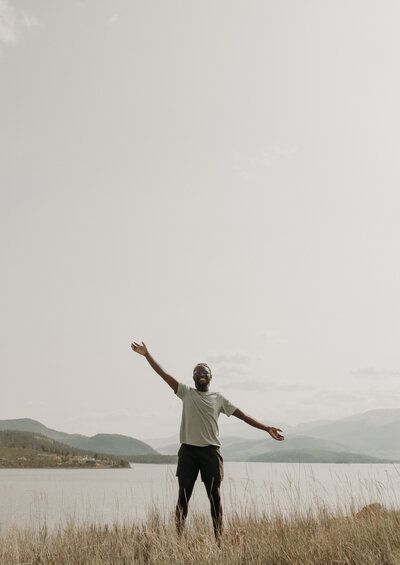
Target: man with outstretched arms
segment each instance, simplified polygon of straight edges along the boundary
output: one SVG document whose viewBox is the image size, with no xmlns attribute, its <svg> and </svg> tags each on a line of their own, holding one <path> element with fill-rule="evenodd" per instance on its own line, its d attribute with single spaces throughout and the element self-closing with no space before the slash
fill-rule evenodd
<svg viewBox="0 0 400 565">
<path fill-rule="evenodd" d="M 233 415 L 250 425 L 266 432 L 275 440 L 281 441 L 285 438 L 280 434 L 281 430 L 277 428 L 264 425 L 241 411 L 220 394 L 209 390 L 212 375 L 209 366 L 204 363 L 199 363 L 194 367 L 193 374 L 195 388 L 190 387 L 178 381 L 161 367 L 150 354 L 145 344 L 134 342 L 130 347 L 136 352 L 144 356 L 150 365 L 173 390 L 183 403 L 180 437 L 181 446 L 178 453 L 177 475 L 179 484 L 179 494 L 176 509 L 176 524 L 178 535 L 182 532 L 184 524 L 188 511 L 188 505 L 199 470 L 204 483 L 211 506 L 211 513 L 216 540 L 219 541 L 222 530 L 222 510 L 220 494 L 220 485 L 223 478 L 223 460 L 220 453 L 218 418 L 221 411 L 228 416 Z"/>
</svg>

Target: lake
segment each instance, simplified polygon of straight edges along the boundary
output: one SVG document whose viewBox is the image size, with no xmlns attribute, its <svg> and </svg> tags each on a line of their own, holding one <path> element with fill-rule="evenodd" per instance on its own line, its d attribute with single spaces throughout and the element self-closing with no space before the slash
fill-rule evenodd
<svg viewBox="0 0 400 565">
<path fill-rule="evenodd" d="M 172 516 L 177 499 L 177 480 L 175 476 L 176 465 L 164 465 L 136 464 L 129 469 L 0 469 L 0 523 L 2 533 L 11 525 L 24 526 L 36 526 L 45 523 L 51 528 L 65 524 L 69 519 L 77 523 L 86 522 L 111 523 L 143 519 L 155 509 L 164 517 Z M 225 478 L 222 484 L 222 498 L 225 516 L 233 513 L 272 516 L 277 513 L 289 514 L 295 512 L 315 511 L 323 505 L 334 511 L 350 512 L 352 503 L 356 510 L 369 503 L 378 502 L 393 508 L 400 508 L 400 465 L 390 464 L 303 464 L 226 462 L 225 466 Z M 198 478 L 190 504 L 190 514 L 207 511 L 209 507 L 204 487 Z"/>
</svg>

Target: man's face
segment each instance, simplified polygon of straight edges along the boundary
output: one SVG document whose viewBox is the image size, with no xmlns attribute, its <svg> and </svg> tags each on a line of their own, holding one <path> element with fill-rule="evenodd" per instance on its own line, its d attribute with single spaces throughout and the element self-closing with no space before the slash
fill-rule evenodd
<svg viewBox="0 0 400 565">
<path fill-rule="evenodd" d="M 207 391 L 212 377 L 210 370 L 206 366 L 199 365 L 194 368 L 193 377 L 195 384 L 197 390 L 202 391 Z"/>
</svg>

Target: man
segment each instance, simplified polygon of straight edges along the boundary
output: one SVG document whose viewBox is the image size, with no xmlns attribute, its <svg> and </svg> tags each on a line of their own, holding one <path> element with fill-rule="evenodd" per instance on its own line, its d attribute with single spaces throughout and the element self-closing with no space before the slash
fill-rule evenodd
<svg viewBox="0 0 400 565">
<path fill-rule="evenodd" d="M 181 446 L 178 453 L 177 475 L 179 484 L 179 494 L 176 509 L 176 525 L 178 534 L 181 534 L 188 511 L 188 505 L 199 470 L 204 483 L 211 506 L 211 513 L 216 540 L 219 542 L 222 531 L 222 510 L 220 492 L 220 485 L 223 478 L 223 460 L 220 453 L 218 418 L 221 411 L 228 416 L 233 415 L 254 427 L 269 433 L 273 439 L 281 441 L 285 438 L 280 434 L 282 430 L 264 425 L 245 414 L 219 393 L 209 391 L 210 382 L 212 378 L 211 369 L 204 363 L 200 363 L 195 366 L 193 373 L 195 389 L 179 382 L 169 374 L 165 372 L 149 353 L 145 344 L 134 342 L 130 347 L 136 352 L 144 356 L 150 365 L 163 379 L 183 402 L 183 406 L 180 433 Z"/>
</svg>

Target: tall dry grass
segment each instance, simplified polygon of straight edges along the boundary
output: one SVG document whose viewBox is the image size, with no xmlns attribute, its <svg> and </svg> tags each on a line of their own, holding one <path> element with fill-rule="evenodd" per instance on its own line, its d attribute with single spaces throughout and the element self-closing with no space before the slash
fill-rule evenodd
<svg viewBox="0 0 400 565">
<path fill-rule="evenodd" d="M 9 529 L 0 539 L 0 561 L 6 565 L 65 565 L 169 564 L 262 565 L 317 565 L 400 565 L 400 511 L 384 509 L 380 504 L 348 516 L 332 515 L 320 508 L 319 515 L 266 518 L 232 517 L 225 521 L 225 531 L 219 548 L 214 540 L 209 515 L 194 515 L 188 522 L 185 534 L 180 538 L 176 536 L 173 520 L 165 520 L 155 513 L 141 523 L 131 523 L 110 527 L 91 524 L 76 526 L 71 522 L 51 532 L 44 523 L 39 528 Z"/>
</svg>

